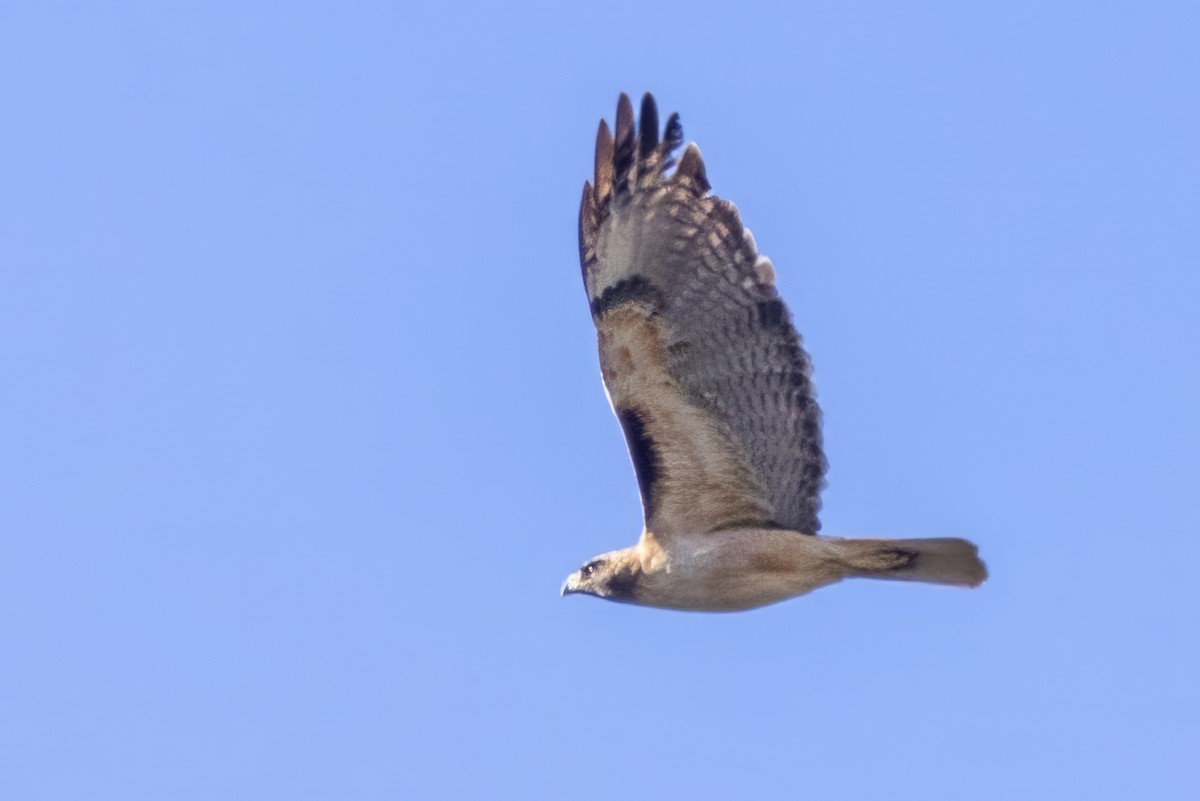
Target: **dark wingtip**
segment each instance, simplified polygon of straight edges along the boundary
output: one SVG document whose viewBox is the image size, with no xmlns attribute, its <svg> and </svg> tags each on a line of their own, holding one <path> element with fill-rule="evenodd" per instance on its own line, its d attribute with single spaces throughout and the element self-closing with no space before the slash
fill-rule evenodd
<svg viewBox="0 0 1200 801">
<path fill-rule="evenodd" d="M 620 140 L 624 137 L 631 138 L 633 133 L 634 123 L 633 107 L 630 98 L 627 93 L 623 92 L 619 95 L 616 119 L 616 125 L 617 139 Z"/>
<path fill-rule="evenodd" d="M 638 130 L 639 150 L 639 155 L 642 160 L 647 160 L 654 155 L 658 145 L 658 113 L 656 104 L 652 95 L 647 91 L 642 99 Z"/>
<path fill-rule="evenodd" d="M 669 117 L 665 127 L 662 145 L 662 148 L 665 154 L 669 154 L 679 147 L 683 141 L 683 132 L 679 114 L 673 112 Z"/>
<path fill-rule="evenodd" d="M 616 119 L 613 167 L 614 171 L 614 183 L 616 191 L 620 193 L 628 188 L 630 176 L 634 163 L 634 118 L 632 105 L 629 96 L 622 92 L 619 98 Z"/>
<path fill-rule="evenodd" d="M 642 98 L 639 118 L 635 121 L 632 103 L 628 94 L 620 93 L 618 101 L 615 123 L 611 132 L 606 121 L 601 120 L 596 139 L 593 188 L 595 204 L 599 217 L 605 216 L 604 207 L 615 197 L 625 195 L 638 188 L 646 188 L 657 182 L 674 163 L 673 154 L 683 141 L 682 125 L 678 114 L 670 114 L 664 129 L 660 129 L 657 105 L 653 95 L 648 92 Z M 703 184 L 701 195 L 707 188 L 707 183 L 696 181 Z"/>
<path fill-rule="evenodd" d="M 606 121 L 602 119 L 599 125 L 596 141 L 594 161 L 594 184 L 597 201 L 601 202 L 611 193 L 613 180 L 613 164 L 614 140 Z"/>
</svg>

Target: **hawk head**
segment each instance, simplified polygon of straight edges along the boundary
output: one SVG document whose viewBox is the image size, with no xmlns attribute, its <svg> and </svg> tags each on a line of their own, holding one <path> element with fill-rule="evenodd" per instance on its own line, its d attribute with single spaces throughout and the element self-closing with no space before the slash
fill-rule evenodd
<svg viewBox="0 0 1200 801">
<path fill-rule="evenodd" d="M 562 585 L 561 595 L 577 593 L 591 595 L 616 601 L 633 601 L 636 593 L 640 565 L 634 547 L 597 556 L 570 575 Z"/>
</svg>

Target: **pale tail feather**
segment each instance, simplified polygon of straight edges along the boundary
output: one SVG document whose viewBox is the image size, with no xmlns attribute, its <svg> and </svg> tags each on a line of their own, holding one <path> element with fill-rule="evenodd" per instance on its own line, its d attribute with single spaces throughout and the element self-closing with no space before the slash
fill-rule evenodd
<svg viewBox="0 0 1200 801">
<path fill-rule="evenodd" d="M 934 538 L 930 539 L 848 539 L 839 541 L 838 551 L 851 576 L 893 580 L 913 581 L 937 584 L 970 587 L 979 586 L 988 576 L 986 567 L 979 557 L 977 547 L 969 541 L 956 538 Z"/>
</svg>

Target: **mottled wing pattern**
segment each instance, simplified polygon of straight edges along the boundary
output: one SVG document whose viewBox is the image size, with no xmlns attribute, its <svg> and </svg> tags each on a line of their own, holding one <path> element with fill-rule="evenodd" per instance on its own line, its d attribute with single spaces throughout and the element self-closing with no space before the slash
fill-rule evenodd
<svg viewBox="0 0 1200 801">
<path fill-rule="evenodd" d="M 763 524 L 816 534 L 826 462 L 821 448 L 820 415 L 810 380 L 811 365 L 774 285 L 774 268 L 758 251 L 733 204 L 712 196 L 698 148 L 688 145 L 673 173 L 672 155 L 683 139 L 677 114 L 670 117 L 660 142 L 656 106 L 650 94 L 643 99 L 640 124 L 635 131 L 632 104 L 624 94 L 618 103 L 615 136 L 602 121 L 597 138 L 594 182 L 585 183 L 581 210 L 580 247 L 584 281 L 597 329 L 602 372 L 612 405 L 623 427 L 639 481 L 647 527 L 658 535 L 678 531 L 709 531 L 736 525 Z"/>
</svg>

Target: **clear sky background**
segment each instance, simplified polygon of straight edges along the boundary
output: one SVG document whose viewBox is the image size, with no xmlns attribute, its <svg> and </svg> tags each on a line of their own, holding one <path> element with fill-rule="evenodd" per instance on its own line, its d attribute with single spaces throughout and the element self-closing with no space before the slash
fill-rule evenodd
<svg viewBox="0 0 1200 801">
<path fill-rule="evenodd" d="M 0 794 L 5 799 L 789 798 L 1195 799 L 1200 745 L 1200 512 L 1200 13 L 1192 3 L 606 3 L 589 5 L 6 2 L 0 12 Z M 967 536 L 978 542 L 993 576 L 979 591 L 852 581 L 762 611 L 721 616 L 664 612 L 557 595 L 562 579 L 595 553 L 633 543 L 642 524 L 633 473 L 599 381 L 592 328 L 578 274 L 576 212 L 600 116 L 612 117 L 618 93 L 652 90 L 703 149 L 715 192 L 735 201 L 768 256 L 815 363 L 830 469 L 822 529 L 832 535 Z"/>
</svg>

